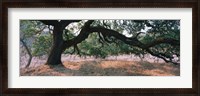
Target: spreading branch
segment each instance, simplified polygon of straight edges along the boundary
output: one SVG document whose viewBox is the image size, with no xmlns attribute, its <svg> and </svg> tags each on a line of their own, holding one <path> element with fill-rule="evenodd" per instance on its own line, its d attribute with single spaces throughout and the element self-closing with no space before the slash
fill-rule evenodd
<svg viewBox="0 0 200 96">
<path fill-rule="evenodd" d="M 167 63 L 172 63 L 176 65 L 180 64 L 171 60 L 173 59 L 170 57 L 168 61 L 166 54 L 159 53 L 155 53 L 150 50 L 151 49 L 146 49 L 147 52 L 151 54 L 151 55 L 162 59 Z"/>
<path fill-rule="evenodd" d="M 137 39 L 137 36 L 142 33 L 137 33 L 136 38 L 134 38 L 126 37 L 126 36 L 116 31 L 102 27 L 93 27 L 89 26 L 93 23 L 94 20 L 90 20 L 85 23 L 85 24 L 82 28 L 79 35 L 78 36 L 64 42 L 65 43 L 63 47 L 63 49 L 69 48 L 71 46 L 77 45 L 77 44 L 82 42 L 83 41 L 88 37 L 90 33 L 96 32 L 103 35 L 103 37 L 102 39 L 100 35 L 101 40 L 108 40 L 108 38 L 113 37 L 116 39 L 123 41 L 125 43 L 134 47 L 138 47 L 142 49 L 143 50 L 145 50 L 152 55 L 162 59 L 166 62 L 170 62 L 174 64 L 178 64 L 175 62 L 173 62 L 171 58 L 167 59 L 166 59 L 164 54 L 159 54 L 155 53 L 148 49 L 150 48 L 160 44 L 170 44 L 175 46 L 179 46 L 180 45 L 179 41 L 171 38 L 158 38 L 151 42 L 147 44 L 144 44 Z"/>
<path fill-rule="evenodd" d="M 73 38 L 74 39 L 67 40 L 65 41 L 63 46 L 63 50 L 65 50 L 65 49 L 77 44 L 82 42 L 83 41 L 87 38 L 88 38 L 89 34 L 90 34 L 90 30 L 88 29 L 90 29 L 90 25 L 95 21 L 93 20 L 88 20 L 84 25 L 81 30 L 78 36 Z"/>
</svg>

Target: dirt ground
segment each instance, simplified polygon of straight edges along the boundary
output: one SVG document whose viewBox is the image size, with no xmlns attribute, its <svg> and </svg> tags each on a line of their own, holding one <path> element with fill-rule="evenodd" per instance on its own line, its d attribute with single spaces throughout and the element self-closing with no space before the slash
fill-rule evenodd
<svg viewBox="0 0 200 96">
<path fill-rule="evenodd" d="M 64 65 L 50 66 L 42 64 L 38 66 L 34 67 L 24 68 L 20 68 L 20 75 L 23 76 L 180 76 L 180 66 L 162 62 L 157 62 L 137 61 L 117 60 L 91 60 L 87 61 L 81 60 L 76 61 L 64 61 L 63 64 Z"/>
</svg>

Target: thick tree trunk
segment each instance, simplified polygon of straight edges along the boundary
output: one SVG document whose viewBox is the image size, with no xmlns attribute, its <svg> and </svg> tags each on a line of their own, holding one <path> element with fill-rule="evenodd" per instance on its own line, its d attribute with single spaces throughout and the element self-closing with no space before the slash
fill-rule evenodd
<svg viewBox="0 0 200 96">
<path fill-rule="evenodd" d="M 62 64 L 61 60 L 62 48 L 60 45 L 54 44 L 56 45 L 53 45 L 52 49 L 48 58 L 47 63 L 49 65 L 57 65 Z"/>
<path fill-rule="evenodd" d="M 67 25 L 68 25 L 73 22 L 78 22 L 82 20 L 60 20 L 62 21 L 54 20 L 38 20 L 47 25 L 51 25 L 54 26 L 53 31 L 53 45 L 50 52 L 48 59 L 46 63 L 48 65 L 57 65 L 62 64 L 61 59 L 61 55 L 63 51 L 67 48 L 67 46 L 63 46 L 67 44 L 64 44 L 63 36 L 61 35 L 63 35 L 63 31 Z M 71 45 L 69 46 L 68 47 L 73 46 Z"/>
<path fill-rule="evenodd" d="M 59 25 L 54 27 L 53 38 L 53 45 L 50 52 L 48 59 L 46 64 L 49 65 L 57 65 L 62 64 L 61 59 L 61 55 L 63 51 L 63 44 L 62 31 L 61 27 Z"/>
</svg>

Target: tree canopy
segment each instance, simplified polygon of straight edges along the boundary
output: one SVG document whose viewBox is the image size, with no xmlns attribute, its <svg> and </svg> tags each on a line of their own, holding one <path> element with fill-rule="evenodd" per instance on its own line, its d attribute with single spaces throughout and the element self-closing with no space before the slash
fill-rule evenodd
<svg viewBox="0 0 200 96">
<path fill-rule="evenodd" d="M 94 56 L 104 58 L 111 55 L 128 54 L 142 55 L 149 54 L 156 57 L 163 59 L 165 62 L 169 62 L 175 64 L 179 64 L 180 56 L 180 20 L 20 20 L 20 38 L 24 40 L 25 43 L 29 44 L 28 46 L 30 51 L 33 56 L 37 56 L 46 54 L 50 55 L 46 63 L 52 65 L 61 63 L 60 59 L 62 53 L 67 54 L 77 54 L 81 56 Z M 36 41 L 31 42 L 32 38 Z"/>
</svg>

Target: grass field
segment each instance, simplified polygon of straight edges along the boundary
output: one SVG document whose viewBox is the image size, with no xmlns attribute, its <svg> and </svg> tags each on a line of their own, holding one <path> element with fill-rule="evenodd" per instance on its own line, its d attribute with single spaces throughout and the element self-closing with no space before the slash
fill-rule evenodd
<svg viewBox="0 0 200 96">
<path fill-rule="evenodd" d="M 116 60 L 92 60 L 88 61 L 65 61 L 64 60 L 63 65 L 54 66 L 50 66 L 46 65 L 43 64 L 36 67 L 22 68 L 20 68 L 20 75 L 23 76 L 180 76 L 180 66 L 167 63 L 155 63 L 144 61 L 134 61 Z"/>
</svg>

